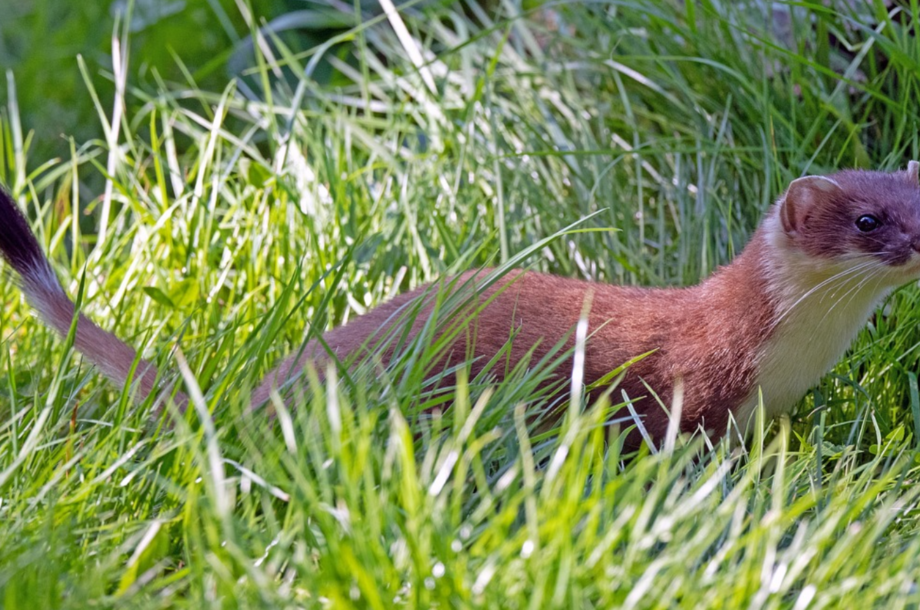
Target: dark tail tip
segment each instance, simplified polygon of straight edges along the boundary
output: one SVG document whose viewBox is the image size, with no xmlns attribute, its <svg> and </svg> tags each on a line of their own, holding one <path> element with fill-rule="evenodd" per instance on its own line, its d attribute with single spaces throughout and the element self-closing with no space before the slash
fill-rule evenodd
<svg viewBox="0 0 920 610">
<path fill-rule="evenodd" d="M 45 260 L 43 252 L 26 219 L 13 199 L 4 189 L 0 187 L 0 256 L 21 276 L 26 277 L 30 271 L 43 266 Z"/>
</svg>

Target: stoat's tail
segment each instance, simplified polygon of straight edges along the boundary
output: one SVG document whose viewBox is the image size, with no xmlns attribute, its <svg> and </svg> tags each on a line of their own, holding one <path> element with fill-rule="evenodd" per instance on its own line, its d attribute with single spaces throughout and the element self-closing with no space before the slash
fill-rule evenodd
<svg viewBox="0 0 920 610">
<path fill-rule="evenodd" d="M 74 304 L 63 290 L 29 225 L 10 195 L 0 187 L 0 255 L 21 278 L 21 287 L 29 303 L 36 309 L 42 320 L 63 337 L 67 336 L 71 327 L 75 310 Z M 136 399 L 142 402 L 153 390 L 157 375 L 156 366 L 141 359 L 132 375 L 132 370 L 136 357 L 136 351 L 112 334 L 102 329 L 80 313 L 78 320 L 74 342 L 74 347 L 115 383 L 123 387 L 131 375 Z M 175 401 L 183 407 L 186 401 L 184 396 L 177 396 Z"/>
</svg>

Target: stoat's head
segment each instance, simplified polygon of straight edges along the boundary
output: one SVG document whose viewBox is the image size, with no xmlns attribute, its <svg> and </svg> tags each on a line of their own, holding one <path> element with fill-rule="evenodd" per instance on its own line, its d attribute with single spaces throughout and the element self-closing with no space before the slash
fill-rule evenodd
<svg viewBox="0 0 920 610">
<path fill-rule="evenodd" d="M 911 160 L 906 171 L 890 173 L 849 170 L 826 176 L 809 176 L 794 180 L 777 204 L 775 228 L 783 233 L 783 246 L 804 255 L 819 265 L 827 265 L 829 270 L 860 265 L 863 269 L 889 277 L 893 283 L 902 283 L 920 276 L 920 163 Z"/>
</svg>

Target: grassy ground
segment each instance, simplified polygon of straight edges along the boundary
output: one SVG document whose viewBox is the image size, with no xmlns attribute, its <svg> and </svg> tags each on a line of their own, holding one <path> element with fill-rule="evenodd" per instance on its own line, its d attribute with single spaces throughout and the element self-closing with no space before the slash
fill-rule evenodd
<svg viewBox="0 0 920 610">
<path fill-rule="evenodd" d="M 233 88 L 209 92 L 166 83 L 156 90 L 124 84 L 130 111 L 112 126 L 113 103 L 97 102 L 106 139 L 75 143 L 64 162 L 30 158 L 15 98 L 0 123 L 0 177 L 27 211 L 67 290 L 83 293 L 83 311 L 176 371 L 170 350 L 180 348 L 193 372 L 182 383 L 203 393 L 202 408 L 152 421 L 148 405 L 135 406 L 32 317 L 13 282 L 1 283 L 0 598 L 3 607 L 256 607 L 707 608 L 918 607 L 920 550 L 918 503 L 920 292 L 912 285 L 890 297 L 848 355 L 788 419 L 767 424 L 745 447 L 700 450 L 700 440 L 623 462 L 604 405 L 584 412 L 575 405 L 551 432 L 536 430 L 520 413 L 541 403 L 532 390 L 546 370 L 519 371 L 501 384 L 460 377 L 450 411 L 426 415 L 424 374 L 432 349 L 421 343 L 392 368 L 321 383 L 313 375 L 290 412 L 282 408 L 274 425 L 245 412 L 248 390 L 277 358 L 300 345 L 306 328 L 324 329 L 346 321 L 397 292 L 472 265 L 514 263 L 571 276 L 650 285 L 691 284 L 739 251 L 764 210 L 791 177 L 848 166 L 895 168 L 920 155 L 918 8 L 914 1 L 888 15 L 882 1 L 839 13 L 820 4 L 780 5 L 703 2 L 566 2 L 521 14 L 511 1 L 486 14 L 471 4 L 402 11 L 410 37 L 400 39 L 385 17 L 373 18 L 325 47 L 301 54 L 278 43 L 248 77 L 272 93 L 259 102 Z M 321 56 L 340 72 L 322 87 L 307 76 Z M 579 232 L 558 233 L 579 220 Z"/>
</svg>

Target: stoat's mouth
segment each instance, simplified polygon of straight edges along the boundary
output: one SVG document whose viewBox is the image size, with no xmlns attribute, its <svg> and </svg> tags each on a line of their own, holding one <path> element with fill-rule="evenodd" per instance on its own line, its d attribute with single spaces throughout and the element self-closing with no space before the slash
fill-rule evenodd
<svg viewBox="0 0 920 610">
<path fill-rule="evenodd" d="M 891 265 L 891 268 L 904 275 L 908 280 L 911 279 L 920 278 L 920 254 L 916 253 L 912 253 L 903 263 L 896 265 Z"/>
</svg>

